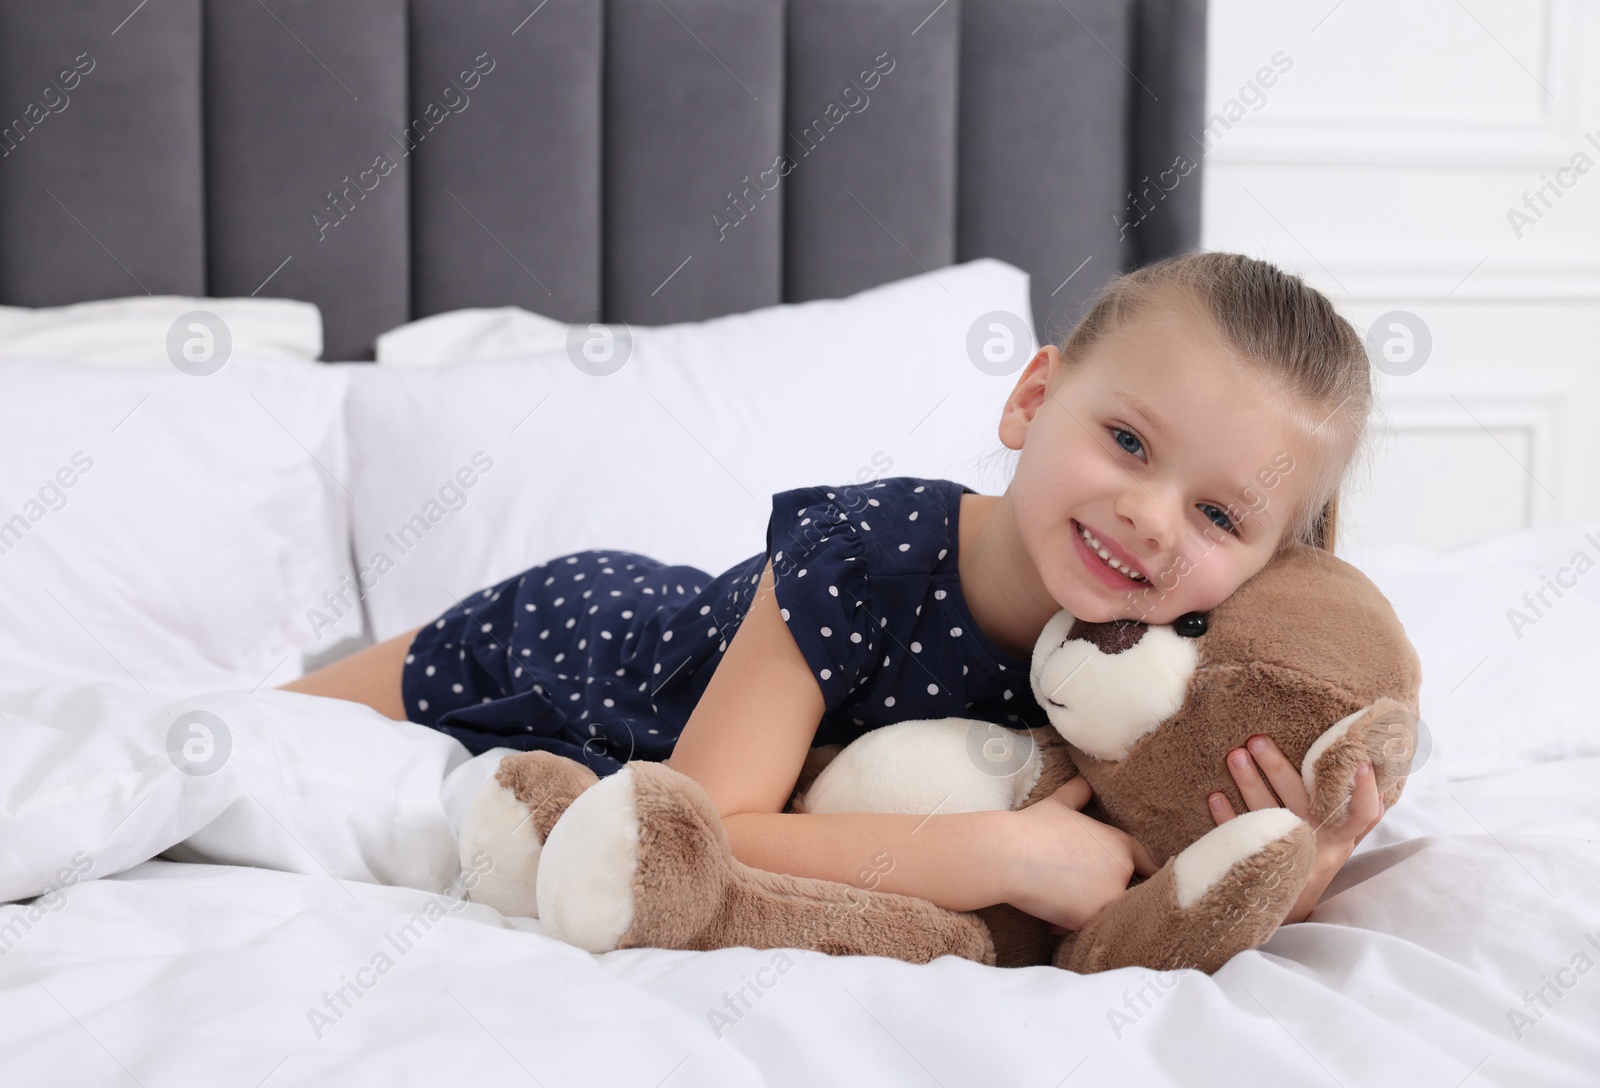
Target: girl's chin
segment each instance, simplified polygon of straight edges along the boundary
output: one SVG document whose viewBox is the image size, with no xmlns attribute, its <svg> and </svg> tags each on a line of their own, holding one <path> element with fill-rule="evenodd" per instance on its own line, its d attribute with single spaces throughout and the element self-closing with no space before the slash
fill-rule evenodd
<svg viewBox="0 0 1600 1088">
<path fill-rule="evenodd" d="M 1097 623 L 1128 619 L 1141 619 L 1138 601 L 1133 599 L 1120 600 L 1115 592 L 1097 583 L 1088 586 L 1070 585 L 1066 593 L 1056 595 L 1057 602 L 1074 617 L 1092 623 Z"/>
</svg>

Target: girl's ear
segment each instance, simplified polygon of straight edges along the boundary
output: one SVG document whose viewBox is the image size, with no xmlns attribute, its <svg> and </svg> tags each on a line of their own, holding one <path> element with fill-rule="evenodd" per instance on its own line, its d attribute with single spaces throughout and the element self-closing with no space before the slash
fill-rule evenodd
<svg viewBox="0 0 1600 1088">
<path fill-rule="evenodd" d="M 1045 344 L 1032 358 L 1024 368 L 1004 406 L 1000 426 L 1000 436 L 1007 448 L 1020 451 L 1027 428 L 1044 402 L 1049 384 L 1060 364 L 1061 357 L 1059 349 L 1054 344 Z"/>
<path fill-rule="evenodd" d="M 1013 391 L 1013 395 L 1032 383 L 1038 382 L 1041 386 L 1047 385 L 1053 380 L 1062 360 L 1061 352 L 1056 345 L 1047 343 L 1040 348 L 1025 366 L 1018 379 Z"/>
</svg>

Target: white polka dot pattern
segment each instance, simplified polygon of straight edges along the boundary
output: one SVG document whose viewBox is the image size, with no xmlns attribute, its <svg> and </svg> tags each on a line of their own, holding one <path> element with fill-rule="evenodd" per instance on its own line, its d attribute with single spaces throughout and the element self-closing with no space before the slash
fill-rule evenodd
<svg viewBox="0 0 1600 1088">
<path fill-rule="evenodd" d="M 859 488 L 811 488 L 783 491 L 773 497 L 768 532 L 779 611 L 818 682 L 829 711 L 842 704 L 867 670 L 875 649 L 875 636 L 870 626 L 870 616 L 875 613 L 862 533 L 851 519 L 852 503 L 864 508 Z"/>
<path fill-rule="evenodd" d="M 1030 724 L 1045 725 L 1047 720 L 1032 700 L 1009 702 L 1001 697 L 1003 665 L 1022 670 L 1026 664 L 1002 652 L 977 631 L 960 590 L 959 571 L 953 557 L 962 488 L 957 483 L 900 477 L 835 488 L 800 488 L 774 496 L 769 532 L 780 612 L 818 682 L 828 711 L 815 743 L 848 742 L 860 729 L 842 730 L 842 716 L 848 711 L 851 726 L 873 726 L 920 717 L 972 716 L 989 707 L 1002 724 L 1020 725 L 1019 712 L 1034 711 Z"/>
<path fill-rule="evenodd" d="M 768 555 L 772 555 L 780 614 L 823 692 L 826 710 L 812 743 L 846 743 L 870 729 L 904 719 L 967 716 L 1016 727 L 1049 724 L 1026 687 L 1015 682 L 1027 665 L 999 649 L 977 628 L 964 602 L 955 558 L 961 487 L 952 481 L 894 477 L 841 487 L 793 489 L 773 496 L 765 549 L 718 575 L 628 552 L 595 549 L 556 558 L 469 596 L 419 632 L 405 658 L 401 687 L 408 718 L 448 732 L 475 754 L 496 746 L 553 751 L 609 775 L 630 759 L 665 759 L 753 602 Z"/>
</svg>

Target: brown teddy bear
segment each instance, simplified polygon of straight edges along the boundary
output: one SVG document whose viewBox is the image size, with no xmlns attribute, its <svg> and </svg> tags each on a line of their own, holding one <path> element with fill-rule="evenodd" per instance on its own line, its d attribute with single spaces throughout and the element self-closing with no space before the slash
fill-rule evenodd
<svg viewBox="0 0 1600 1088">
<path fill-rule="evenodd" d="M 1004 904 L 969 913 L 949 911 L 919 898 L 754 869 L 733 858 L 716 806 L 694 780 L 658 762 L 633 762 L 603 781 L 574 761 L 538 751 L 507 756 L 473 801 L 460 835 L 462 858 L 495 862 L 472 896 L 508 914 L 539 917 L 547 933 L 596 953 L 629 946 L 702 950 L 738 946 L 881 955 L 922 963 L 949 953 L 1002 967 L 1051 963 L 1080 973 L 1136 965 L 1160 971 L 1192 966 L 1208 972 L 1271 937 L 1304 888 L 1314 856 L 1314 827 L 1284 808 L 1255 810 L 1213 827 L 1205 799 L 1220 789 L 1240 812 L 1246 807 L 1225 768 L 1225 754 L 1262 732 L 1303 769 L 1313 822 L 1326 821 L 1346 804 L 1353 771 L 1369 759 L 1385 806 L 1396 803 L 1415 750 L 1420 663 L 1389 603 L 1362 573 L 1325 551 L 1291 546 L 1213 612 L 1159 626 L 1127 621 L 1091 624 L 1061 612 L 1046 625 L 1033 650 L 1030 685 L 1055 728 L 1017 731 L 963 718 L 905 722 L 876 729 L 844 748 L 814 748 L 788 807 L 796 812 L 949 812 L 1020 808 L 1046 798 L 1077 773 L 1095 792 L 1088 812 L 1139 839 L 1160 868 L 1062 939 L 1042 922 Z"/>
</svg>

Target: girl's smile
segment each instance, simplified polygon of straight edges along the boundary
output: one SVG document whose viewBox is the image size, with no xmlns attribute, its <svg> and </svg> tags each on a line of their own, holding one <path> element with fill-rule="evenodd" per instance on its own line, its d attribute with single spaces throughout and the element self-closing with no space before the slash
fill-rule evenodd
<svg viewBox="0 0 1600 1088">
<path fill-rule="evenodd" d="M 1148 588 L 1149 578 L 1126 553 L 1107 538 L 1103 539 L 1074 519 L 1071 523 L 1076 532 L 1076 549 L 1088 570 L 1111 589 L 1124 592 Z"/>
</svg>

